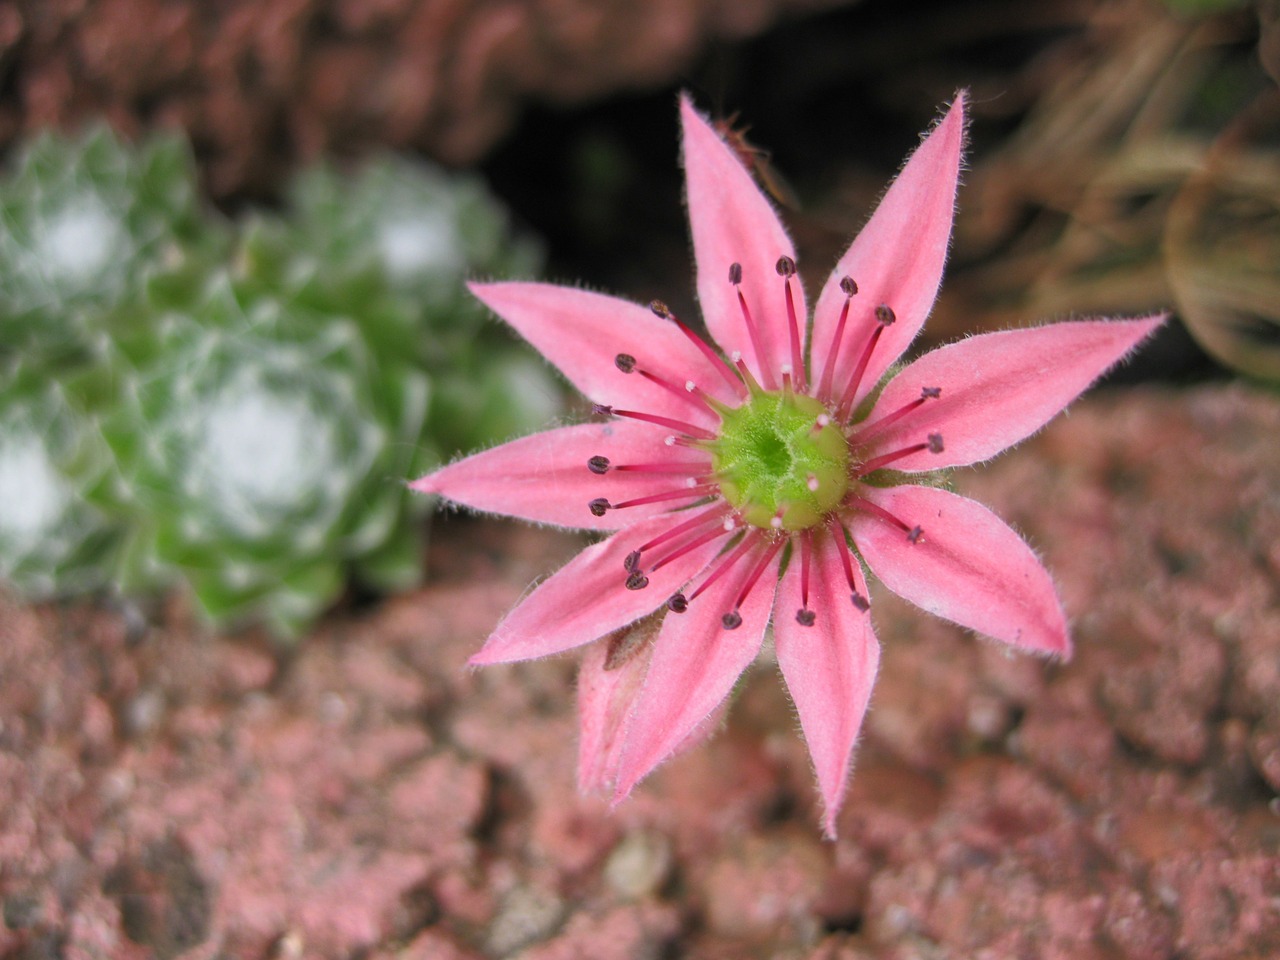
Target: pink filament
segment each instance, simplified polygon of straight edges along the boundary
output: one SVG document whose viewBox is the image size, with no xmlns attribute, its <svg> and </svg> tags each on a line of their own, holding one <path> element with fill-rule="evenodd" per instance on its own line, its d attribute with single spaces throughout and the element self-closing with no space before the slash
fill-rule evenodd
<svg viewBox="0 0 1280 960">
<path fill-rule="evenodd" d="M 851 297 L 846 297 L 840 315 L 824 368 L 819 387 L 818 398 L 825 401 L 829 396 L 836 363 L 851 304 Z"/>
<path fill-rule="evenodd" d="M 885 328 L 883 324 L 878 324 L 869 338 L 852 376 L 842 396 L 837 409 L 837 418 L 843 421 L 852 413 L 851 406 L 866 370 L 871 356 Z"/>
<path fill-rule="evenodd" d="M 865 426 L 858 427 L 855 435 L 858 443 L 864 443 L 867 438 L 904 417 L 918 408 L 926 402 L 926 398 L 922 397 L 909 402 L 896 410 Z"/>
<path fill-rule="evenodd" d="M 618 509 L 693 497 L 700 497 L 712 492 L 717 488 L 712 484 L 704 484 L 696 486 L 680 489 L 633 499 L 610 505 L 614 509 Z"/>
<path fill-rule="evenodd" d="M 708 344 L 695 332 L 673 314 L 667 314 L 670 318 L 685 335 L 703 354 L 712 364 L 740 398 L 745 398 L 746 394 L 742 381 L 736 375 L 732 367 Z"/>
<path fill-rule="evenodd" d="M 651 571 L 655 571 L 693 550 L 720 537 L 728 536 L 729 532 L 722 529 L 713 529 L 707 533 L 694 538 L 680 545 L 672 551 L 663 556 L 650 567 Z"/>
<path fill-rule="evenodd" d="M 740 608 L 753 588 L 760 578 L 768 565 L 785 543 L 785 539 L 779 538 L 776 542 L 772 543 L 766 550 L 751 572 L 744 584 L 734 604 L 735 611 Z"/>
<path fill-rule="evenodd" d="M 728 557 L 723 560 L 688 598 L 690 603 L 712 585 L 730 569 L 743 556 L 756 545 L 759 535 L 754 535 L 749 532 L 742 542 Z"/>
<path fill-rule="evenodd" d="M 637 552 L 642 553 L 683 534 L 713 521 L 719 523 L 728 511 L 729 507 L 725 506 L 717 510 L 713 510 L 677 525 L 656 536 L 638 548 Z"/>
<path fill-rule="evenodd" d="M 747 303 L 740 287 L 737 287 L 737 296 L 740 307 L 749 335 L 761 375 L 767 389 L 775 389 L 775 384 L 770 366 L 767 362 L 767 355 L 760 341 L 760 336 Z"/>
<path fill-rule="evenodd" d="M 683 421 L 652 414 L 631 410 L 611 409 L 611 413 L 616 416 L 647 422 L 677 430 L 686 435 L 697 439 L 710 440 L 715 439 L 715 434 L 709 431 Z"/>
<path fill-rule="evenodd" d="M 858 478 L 865 476 L 894 462 L 915 453 L 930 448 L 928 443 L 918 443 L 874 458 L 862 464 L 853 475 Z"/>
<path fill-rule="evenodd" d="M 800 336 L 800 329 L 796 311 L 790 277 L 784 279 L 784 288 L 789 327 L 792 364 L 797 391 L 804 392 L 807 385 L 805 377 L 803 358 Z"/>
</svg>

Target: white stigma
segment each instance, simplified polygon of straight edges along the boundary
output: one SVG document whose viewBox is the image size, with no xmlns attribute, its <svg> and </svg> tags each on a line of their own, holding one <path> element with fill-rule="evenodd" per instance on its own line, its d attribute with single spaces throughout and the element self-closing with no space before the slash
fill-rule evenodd
<svg viewBox="0 0 1280 960">
<path fill-rule="evenodd" d="M 817 492 L 820 485 L 818 477 L 814 474 L 810 473 L 808 476 L 806 485 L 810 492 Z"/>
</svg>

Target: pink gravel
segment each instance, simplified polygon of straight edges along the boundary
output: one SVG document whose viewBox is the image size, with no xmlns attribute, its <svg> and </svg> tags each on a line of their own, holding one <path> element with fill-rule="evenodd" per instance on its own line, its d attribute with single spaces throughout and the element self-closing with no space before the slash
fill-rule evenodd
<svg viewBox="0 0 1280 960">
<path fill-rule="evenodd" d="M 261 637 L 211 638 L 174 602 L 139 636 L 120 612 L 88 605 L 27 607 L 0 599 L 0 957 L 218 958 L 299 957 L 446 960 L 675 957 L 858 960 L 938 957 L 1257 958 L 1280 956 L 1280 402 L 1242 387 L 1207 386 L 1178 392 L 1150 389 L 1093 396 L 1016 453 L 956 477 L 957 488 L 991 504 L 1028 534 L 1055 573 L 1074 621 L 1077 658 L 1067 665 L 1014 656 L 877 593 L 875 613 L 886 651 L 837 843 L 821 841 L 808 761 L 774 668 L 753 669 L 718 737 L 667 765 L 619 808 L 576 794 L 573 659 L 469 671 L 464 660 L 529 582 L 573 553 L 574 536 L 452 516 L 437 522 L 429 586 L 365 612 L 338 613 L 294 651 L 276 651 Z"/>
</svg>

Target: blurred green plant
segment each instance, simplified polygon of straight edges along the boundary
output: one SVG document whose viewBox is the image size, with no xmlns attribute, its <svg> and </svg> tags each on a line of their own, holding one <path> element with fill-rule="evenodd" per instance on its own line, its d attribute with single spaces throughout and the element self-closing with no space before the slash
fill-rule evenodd
<svg viewBox="0 0 1280 960">
<path fill-rule="evenodd" d="M 165 263 L 198 250 L 217 251 L 225 246 L 226 230 L 221 220 L 201 214 L 192 162 L 184 143 L 176 137 L 157 137 L 132 150 L 123 146 L 106 126 L 95 126 L 75 140 L 45 132 L 19 150 L 12 173 L 0 183 L 0 370 L 33 353 L 55 364 L 89 358 L 101 347 L 99 317 L 103 311 L 120 305 L 139 292 L 142 278 Z"/>
<path fill-rule="evenodd" d="M 321 166 L 298 175 L 279 214 L 252 213 L 233 224 L 202 210 L 189 150 L 178 137 L 157 138 L 134 149 L 97 128 L 78 140 L 42 134 L 0 187 L 4 219 L 0 248 L 0 576 L 31 597 L 62 596 L 109 586 L 132 595 L 184 582 L 214 624 L 265 621 L 282 637 L 296 636 L 339 596 L 350 578 L 378 591 L 404 589 L 421 576 L 422 523 L 401 482 L 456 452 L 486 446 L 545 425 L 561 411 L 562 391 L 544 367 L 473 307 L 462 282 L 466 276 L 532 276 L 540 265 L 539 247 L 513 235 L 508 217 L 478 181 L 400 159 L 378 159 L 353 178 Z"/>
<path fill-rule="evenodd" d="M 0 545 L 0 579 L 7 580 L 28 596 L 39 598 L 103 587 L 119 538 L 119 527 L 107 514 L 86 503 L 82 494 L 103 482 L 110 469 L 109 453 L 85 417 L 76 410 L 62 385 L 46 379 L 39 367 L 17 364 L 3 375 L 4 390 L 0 392 Z"/>
</svg>

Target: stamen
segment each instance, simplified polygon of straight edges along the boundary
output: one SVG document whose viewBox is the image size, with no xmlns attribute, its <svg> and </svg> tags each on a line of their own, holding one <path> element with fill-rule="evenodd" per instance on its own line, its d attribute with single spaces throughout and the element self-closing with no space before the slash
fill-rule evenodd
<svg viewBox="0 0 1280 960">
<path fill-rule="evenodd" d="M 741 625 L 742 620 L 739 610 L 769 564 L 786 542 L 784 538 L 780 538 L 769 546 L 757 562 L 745 581 L 738 595 L 731 612 L 724 615 L 721 620 L 726 629 L 735 629 Z"/>
<path fill-rule="evenodd" d="M 868 425 L 857 428 L 856 437 L 858 443 L 865 443 L 869 436 L 896 422 L 924 404 L 927 400 L 941 398 L 941 387 L 924 387 L 919 398 L 909 402 L 891 413 Z"/>
<path fill-rule="evenodd" d="M 663 474 L 688 474 L 701 475 L 707 473 L 711 465 L 700 462 L 696 463 L 673 461 L 617 465 L 613 469 L 620 472 L 654 473 Z"/>
<path fill-rule="evenodd" d="M 624 569 L 628 572 L 633 572 L 639 568 L 639 563 L 641 555 L 641 550 L 631 551 L 624 560 Z"/>
<path fill-rule="evenodd" d="M 740 287 L 742 276 L 742 265 L 736 262 L 731 265 L 729 278 L 732 285 L 736 288 L 737 298 L 749 336 L 758 366 L 761 370 L 763 380 L 767 388 L 771 390 L 776 389 L 770 368 L 767 362 L 767 354 L 763 348 L 757 328 L 748 305 Z"/>
<path fill-rule="evenodd" d="M 851 408 L 856 394 L 866 370 L 871 356 L 886 327 L 885 323 L 879 323 L 867 341 L 862 354 L 837 407 L 837 415 L 842 421 L 847 419 L 852 412 Z"/>
<path fill-rule="evenodd" d="M 720 416 L 731 408 L 709 394 L 691 380 L 685 380 L 684 390 L 695 397 L 710 410 Z"/>
<path fill-rule="evenodd" d="M 670 597 L 667 602 L 667 606 L 670 611 L 677 614 L 681 614 L 687 611 L 688 605 L 688 600 L 682 592 L 677 592 Z"/>
<path fill-rule="evenodd" d="M 591 511 L 597 516 L 602 516 L 607 509 L 619 509 L 693 497 L 701 497 L 713 492 L 718 489 L 715 484 L 702 484 L 628 500 L 612 504 L 602 498 L 591 501 L 591 504 L 603 504 L 598 514 L 594 506 Z"/>
<path fill-rule="evenodd" d="M 786 543 L 786 538 L 779 538 L 771 544 L 760 558 L 744 583 L 738 595 L 733 608 L 735 613 L 739 610 L 749 594 L 761 577 L 769 564 Z"/>
<path fill-rule="evenodd" d="M 924 532 L 921 526 L 910 526 L 894 514 L 865 498 L 856 497 L 849 501 L 850 505 L 867 512 L 897 527 L 907 534 L 907 539 L 914 544 L 923 539 Z"/>
<path fill-rule="evenodd" d="M 661 387 L 680 399 L 702 407 L 714 415 L 718 416 L 729 408 L 700 390 L 690 381 L 686 381 L 683 386 L 677 384 L 663 377 L 645 369 L 637 367 L 634 371 L 651 382 Z"/>
<path fill-rule="evenodd" d="M 593 516 L 599 517 L 603 517 L 612 506 L 606 498 L 596 498 L 588 502 L 588 507 Z"/>
<path fill-rule="evenodd" d="M 854 474 L 855 478 L 860 478 L 912 454 L 925 450 L 935 454 L 943 452 L 944 446 L 942 435 L 938 433 L 928 434 L 927 442 L 915 444 L 874 458 L 860 465 Z"/>
<path fill-rule="evenodd" d="M 722 377 L 740 398 L 745 396 L 743 384 L 723 357 L 682 321 L 660 300 L 653 300 L 650 304 L 651 311 L 661 318 L 671 320 L 713 365 Z"/>
<path fill-rule="evenodd" d="M 630 354 L 620 353 L 615 356 L 615 365 L 623 374 L 630 374 L 635 370 L 636 364 L 636 358 Z"/>
<path fill-rule="evenodd" d="M 789 326 L 791 356 L 797 391 L 804 392 L 806 385 L 804 377 L 803 350 L 801 343 L 801 332 L 794 301 L 791 279 L 796 273 L 796 264 L 792 258 L 784 255 L 778 259 L 776 266 L 777 273 L 784 278 L 784 293 Z"/>
<path fill-rule="evenodd" d="M 600 475 L 604 475 L 608 470 L 610 466 L 610 460 L 606 457 L 597 455 L 590 458 L 587 463 L 588 468 L 593 474 Z"/>
<path fill-rule="evenodd" d="M 764 390 L 755 378 L 739 354 L 735 350 L 734 359 L 734 363 L 736 368 L 747 386 L 748 390 L 751 395 L 756 395 L 763 394 Z"/>
<path fill-rule="evenodd" d="M 800 555 L 801 596 L 802 604 L 796 613 L 796 622 L 802 626 L 809 627 L 814 625 L 817 615 L 808 606 L 810 579 L 812 544 L 812 532 L 806 529 L 801 536 L 798 548 Z"/>
<path fill-rule="evenodd" d="M 878 322 L 885 326 L 893 324 L 896 320 L 896 315 L 890 306 L 882 303 L 875 308 L 875 315 Z"/>
<path fill-rule="evenodd" d="M 831 527 L 831 532 L 838 545 L 843 568 L 851 594 L 850 598 L 853 606 L 861 612 L 865 613 L 870 607 L 869 601 L 858 591 L 853 571 L 853 561 L 846 537 L 846 531 L 843 525 L 839 521 L 833 520 Z"/>
<path fill-rule="evenodd" d="M 683 421 L 639 411 L 625 410 L 605 406 L 596 408 L 596 412 L 642 421 L 676 430 L 692 438 L 706 440 L 715 440 L 715 434 L 705 429 Z"/>
<path fill-rule="evenodd" d="M 663 439 L 664 445 L 670 447 L 680 447 L 690 449 L 707 450 L 709 441 L 682 436 L 673 435 L 669 435 Z"/>
<path fill-rule="evenodd" d="M 638 569 L 632 571 L 626 579 L 625 584 L 626 588 L 633 591 L 643 589 L 649 585 L 649 578 Z"/>
<path fill-rule="evenodd" d="M 724 506 L 719 510 L 712 510 L 699 516 L 670 528 L 642 545 L 633 553 L 638 564 L 641 553 L 648 551 L 669 540 L 691 531 L 702 525 L 709 523 L 718 523 L 728 513 L 728 507 Z M 726 530 L 732 530 L 731 526 Z"/>
<path fill-rule="evenodd" d="M 837 545 L 846 579 L 851 589 L 855 586 L 852 568 L 852 559 L 847 540 L 847 532 L 844 526 L 837 518 L 833 517 L 829 525 L 830 531 Z"/>
<path fill-rule="evenodd" d="M 833 338 L 818 390 L 818 398 L 824 400 L 830 396 L 830 391 L 835 368 L 849 312 L 851 298 L 858 293 L 857 285 L 849 276 L 843 276 L 840 282 L 840 286 L 845 295 L 845 299 Z"/>
<path fill-rule="evenodd" d="M 671 551 L 665 554 L 651 565 L 651 571 L 656 571 L 693 550 L 718 538 L 724 537 L 727 531 L 722 528 L 716 528 L 681 544 Z"/>
<path fill-rule="evenodd" d="M 808 608 L 812 547 L 812 534 L 811 530 L 805 530 L 800 540 L 801 562 L 801 583 L 802 603 L 804 608 Z"/>
<path fill-rule="evenodd" d="M 718 565 L 689 597 L 690 603 L 712 585 L 730 569 L 736 564 L 739 559 L 755 546 L 758 538 L 748 535 L 743 540 L 736 549 Z"/>
</svg>

